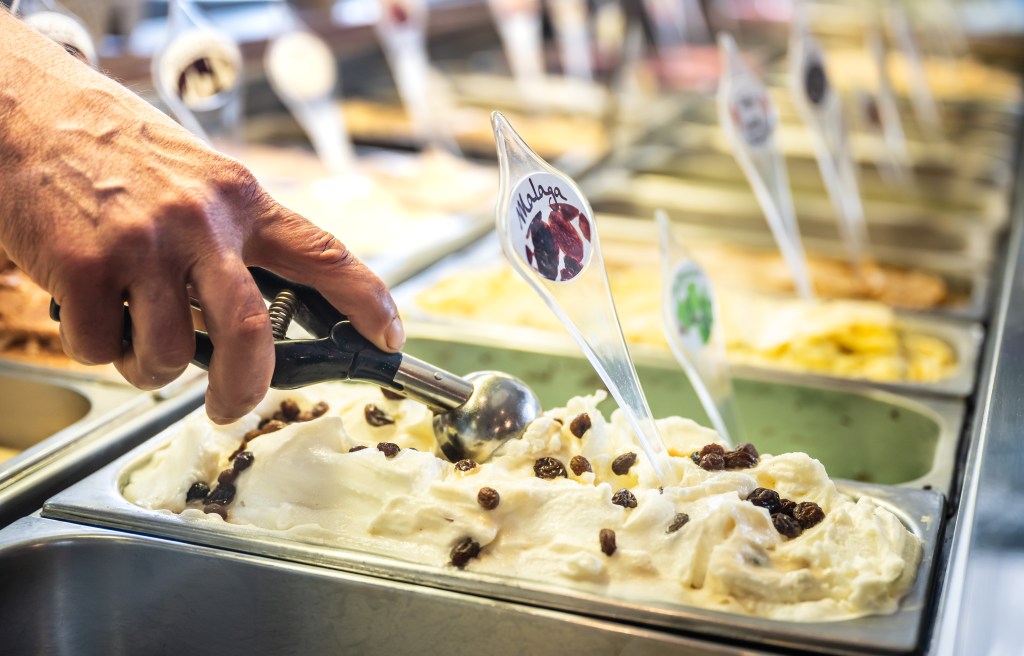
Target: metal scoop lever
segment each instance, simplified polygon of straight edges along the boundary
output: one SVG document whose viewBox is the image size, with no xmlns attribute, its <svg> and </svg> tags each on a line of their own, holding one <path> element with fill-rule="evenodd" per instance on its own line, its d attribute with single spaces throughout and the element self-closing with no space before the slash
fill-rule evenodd
<svg viewBox="0 0 1024 656">
<path fill-rule="evenodd" d="M 269 310 L 275 337 L 275 367 L 270 386 L 276 389 L 294 389 L 322 382 L 349 381 L 372 383 L 426 405 L 435 413 L 434 428 L 441 450 L 451 459 L 470 457 L 483 461 L 499 446 L 512 437 L 518 437 L 540 412 L 540 402 L 524 383 L 510 376 L 494 372 L 479 372 L 463 378 L 407 354 L 384 352 L 358 333 L 349 320 L 314 289 L 285 279 L 264 269 L 250 266 L 249 270 L 264 297 L 272 301 Z M 215 346 L 207 333 L 197 330 L 194 364 L 208 370 Z M 315 336 L 311 339 L 288 339 L 285 334 L 292 319 Z M 126 344 L 131 342 L 132 325 L 129 307 L 125 305 L 123 339 Z M 60 307 L 51 300 L 50 315 L 53 320 L 60 321 Z"/>
</svg>

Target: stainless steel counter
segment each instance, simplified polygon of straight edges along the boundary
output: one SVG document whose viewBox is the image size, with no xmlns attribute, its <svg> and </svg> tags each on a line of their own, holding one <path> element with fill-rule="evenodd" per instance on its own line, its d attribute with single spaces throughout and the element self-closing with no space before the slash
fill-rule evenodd
<svg viewBox="0 0 1024 656">
<path fill-rule="evenodd" d="M 1024 480 L 1024 359 L 1024 225 L 1024 166 L 1018 161 L 1017 184 L 1006 263 L 977 396 L 978 401 L 971 431 L 956 522 L 950 540 L 950 558 L 942 585 L 929 654 L 942 655 L 976 654 L 990 656 L 1017 656 L 1024 653 L 1024 527 L 1021 485 Z"/>
</svg>

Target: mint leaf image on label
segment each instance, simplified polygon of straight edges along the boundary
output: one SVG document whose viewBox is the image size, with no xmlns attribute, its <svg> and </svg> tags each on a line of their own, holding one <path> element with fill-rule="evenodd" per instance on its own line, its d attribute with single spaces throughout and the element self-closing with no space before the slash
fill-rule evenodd
<svg viewBox="0 0 1024 656">
<path fill-rule="evenodd" d="M 737 132 L 748 146 L 755 147 L 760 147 L 766 144 L 771 137 L 774 127 L 773 120 L 769 110 L 769 103 L 764 90 L 759 84 L 747 82 L 739 84 L 732 95 L 731 101 L 729 105 L 730 116 Z"/>
<path fill-rule="evenodd" d="M 677 268 L 672 278 L 672 305 L 677 332 L 680 336 L 686 349 L 692 352 L 699 352 L 710 341 L 715 321 L 714 306 L 708 281 L 703 271 L 692 262 L 685 262 Z"/>
<path fill-rule="evenodd" d="M 592 248 L 590 219 L 586 214 L 588 206 L 561 177 L 548 173 L 538 173 L 527 176 L 518 183 L 512 191 L 509 224 L 515 252 L 527 265 L 546 279 L 556 282 L 565 282 L 573 279 L 585 269 L 591 258 Z"/>
</svg>

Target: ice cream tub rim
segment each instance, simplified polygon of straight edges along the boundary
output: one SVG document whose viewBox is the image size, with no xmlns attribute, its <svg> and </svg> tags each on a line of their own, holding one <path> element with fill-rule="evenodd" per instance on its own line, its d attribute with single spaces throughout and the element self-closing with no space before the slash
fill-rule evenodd
<svg viewBox="0 0 1024 656">
<path fill-rule="evenodd" d="M 176 435 L 178 422 L 110 464 L 49 500 L 43 507 L 42 516 L 289 561 L 469 594 L 477 597 L 532 605 L 581 615 L 626 622 L 690 634 L 735 639 L 739 635 L 757 643 L 792 648 L 813 649 L 823 654 L 905 653 L 913 650 L 919 642 L 935 562 L 945 498 L 937 492 L 837 480 L 840 490 L 855 497 L 868 496 L 895 514 L 922 542 L 922 554 L 915 580 L 895 614 L 819 623 L 795 623 L 725 613 L 686 606 L 629 601 L 534 582 L 411 563 L 379 555 L 322 544 L 300 542 L 271 534 L 264 528 L 187 519 L 168 511 L 147 510 L 130 503 L 121 493 L 129 475 Z"/>
</svg>

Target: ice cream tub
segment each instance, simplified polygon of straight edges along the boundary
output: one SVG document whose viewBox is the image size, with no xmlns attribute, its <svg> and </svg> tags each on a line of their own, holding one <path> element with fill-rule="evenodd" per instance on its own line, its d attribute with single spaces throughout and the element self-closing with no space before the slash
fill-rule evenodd
<svg viewBox="0 0 1024 656">
<path fill-rule="evenodd" d="M 626 178 L 620 186 L 607 188 L 602 196 L 594 200 L 626 201 L 647 207 L 662 207 L 668 211 L 735 217 L 754 217 L 764 222 L 756 197 L 749 185 L 727 182 L 716 182 L 656 174 L 642 173 Z M 937 200 L 929 205 L 915 203 L 913 197 L 897 203 L 894 199 L 864 199 L 864 210 L 872 242 L 887 240 L 877 233 L 880 228 L 894 226 L 915 228 L 936 223 L 949 232 L 968 230 L 996 231 L 1004 226 L 1008 218 L 1006 194 L 996 192 L 970 201 L 962 200 L 951 203 Z M 836 224 L 833 206 L 822 186 L 818 189 L 794 189 L 793 198 L 798 221 L 804 233 L 812 223 Z"/>
<path fill-rule="evenodd" d="M 38 506 L 48 495 L 61 488 L 68 480 L 59 474 L 60 469 L 77 464 L 76 458 L 69 455 L 78 445 L 93 439 L 112 423 L 152 406 L 153 396 L 129 387 L 74 380 L 14 369 L 0 368 L 0 465 L 0 525 L 5 523 Z"/>
<path fill-rule="evenodd" d="M 918 222 L 870 223 L 869 230 L 872 251 L 902 249 L 968 258 L 979 263 L 990 263 L 996 250 L 997 231 L 972 223 L 954 224 L 930 222 L 923 215 Z M 662 204 L 652 199 L 641 198 L 625 193 L 620 195 L 610 192 L 599 197 L 592 197 L 592 207 L 597 214 L 646 220 L 658 209 L 666 209 L 675 221 L 705 228 L 721 227 L 731 230 L 743 230 L 770 236 L 767 223 L 758 210 L 744 199 L 717 199 L 699 207 L 681 207 L 679 202 Z M 798 207 L 798 221 L 804 238 L 841 244 L 836 221 L 828 214 L 815 219 L 805 219 Z M 686 202 L 695 202 L 700 199 L 691 199 Z"/>
<path fill-rule="evenodd" d="M 964 397 L 972 391 L 983 333 L 980 325 L 951 318 L 899 312 L 877 302 L 832 301 L 815 305 L 789 298 L 718 289 L 729 359 L 749 371 L 787 371 L 792 380 L 842 380 L 853 386 L 884 388 L 896 391 Z M 455 334 L 466 328 L 491 337 L 491 346 L 502 346 L 518 328 L 528 328 L 546 335 L 538 343 L 566 335 L 555 316 L 514 273 L 502 267 L 493 235 L 448 258 L 394 289 L 394 295 L 406 318 L 445 325 Z M 675 363 L 666 345 L 660 314 L 659 279 L 654 255 L 646 265 L 613 266 L 610 256 L 605 259 L 622 328 L 636 355 L 644 347 L 649 358 Z"/>
<path fill-rule="evenodd" d="M 866 203 L 881 202 L 894 203 L 901 207 L 914 206 L 933 212 L 991 216 L 990 221 L 997 224 L 1007 213 L 1008 185 L 991 176 L 963 177 L 955 175 L 951 169 L 928 165 L 925 161 L 911 168 L 912 179 L 898 180 L 887 178 L 875 162 L 862 164 L 858 172 L 858 185 Z M 641 149 L 630 159 L 629 167 L 640 175 L 668 176 L 683 180 L 702 181 L 748 189 L 749 185 L 733 155 L 715 149 L 697 148 L 670 151 L 661 147 Z M 796 195 L 812 198 L 825 195 L 822 180 L 816 159 L 804 157 L 790 157 L 786 162 L 790 185 Z"/>
<path fill-rule="evenodd" d="M 681 654 L 709 656 L 737 656 L 761 652 L 758 646 L 714 643 L 674 633 L 576 614 L 336 570 L 32 516 L 0 531 L 0 567 L 9 578 L 0 595 L 0 607 L 7 622 L 22 629 L 6 637 L 9 651 L 26 654 L 117 653 L 126 643 L 140 653 L 187 653 L 210 650 L 243 653 L 287 653 L 320 654 L 352 651 L 369 656 L 426 653 L 466 656 L 479 653 L 479 641 L 467 637 L 487 631 L 487 653 L 497 656 L 561 656 L 569 645 L 592 656 Z M 216 616 L 217 623 L 195 619 Z"/>
<path fill-rule="evenodd" d="M 928 281 L 929 290 L 925 295 L 915 294 L 876 292 L 858 296 L 855 289 L 838 287 L 819 289 L 817 293 L 827 298 L 871 298 L 890 303 L 899 309 L 979 321 L 987 319 L 990 306 L 990 264 L 934 253 L 885 246 L 872 248 L 872 259 L 882 270 L 908 273 L 904 283 L 918 276 Z M 715 265 L 726 266 L 731 262 L 730 251 L 741 256 L 756 256 L 758 266 L 741 261 L 737 271 L 749 271 L 751 275 L 731 274 L 740 284 L 765 293 L 795 293 L 790 276 L 786 288 L 778 286 L 785 275 L 765 278 L 766 262 L 777 271 L 784 265 L 771 234 L 739 229 L 695 225 L 679 222 L 672 227 L 678 238 L 714 275 Z M 642 222 L 632 218 L 603 214 L 597 216 L 609 258 L 642 257 L 656 257 L 658 235 L 653 222 Z M 811 276 L 816 280 L 821 275 L 840 273 L 852 278 L 843 244 L 829 240 L 805 238 L 802 243 L 811 260 Z M 724 264 L 713 261 L 720 253 L 725 259 Z"/>
<path fill-rule="evenodd" d="M 148 466 L 168 444 L 181 444 L 180 426 L 173 426 L 84 481 L 51 499 L 42 510 L 45 516 L 266 557 L 420 586 L 427 595 L 432 588 L 473 596 L 481 604 L 488 600 L 526 604 L 548 610 L 605 621 L 623 622 L 653 630 L 790 649 L 797 648 L 824 653 L 907 653 L 919 644 L 942 519 L 942 496 L 934 491 L 867 484 L 840 482 L 840 491 L 888 512 L 920 542 L 921 550 L 913 581 L 894 613 L 832 622 L 789 622 L 666 603 L 636 602 L 548 583 L 540 579 L 525 579 L 446 566 L 418 564 L 370 550 L 342 548 L 295 534 L 222 521 L 193 514 L 151 510 L 130 503 L 123 494 L 135 473 Z M 350 453 L 341 457 L 359 457 Z"/>
</svg>

